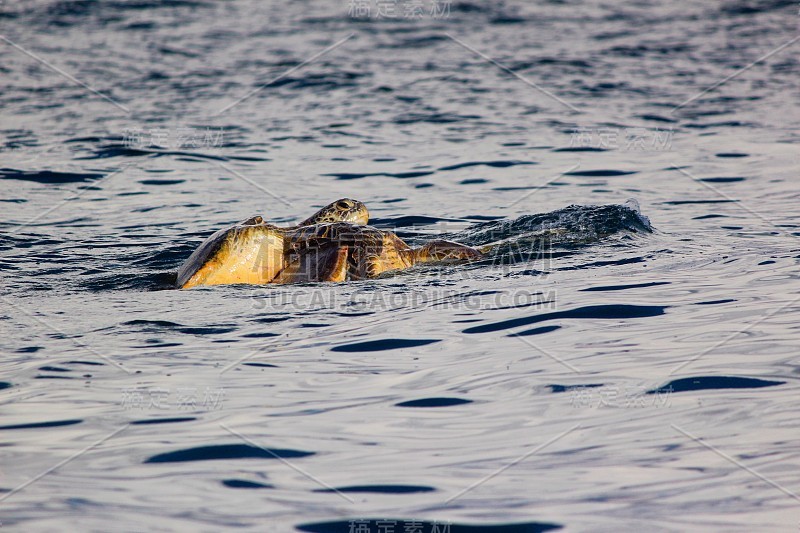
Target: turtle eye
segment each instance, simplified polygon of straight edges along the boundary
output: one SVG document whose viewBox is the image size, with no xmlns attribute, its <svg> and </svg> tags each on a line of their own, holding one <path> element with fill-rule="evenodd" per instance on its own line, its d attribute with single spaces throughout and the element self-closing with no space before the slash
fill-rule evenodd
<svg viewBox="0 0 800 533">
<path fill-rule="evenodd" d="M 336 205 L 339 209 L 343 210 L 350 209 L 353 207 L 353 203 L 349 200 L 339 200 Z"/>
</svg>

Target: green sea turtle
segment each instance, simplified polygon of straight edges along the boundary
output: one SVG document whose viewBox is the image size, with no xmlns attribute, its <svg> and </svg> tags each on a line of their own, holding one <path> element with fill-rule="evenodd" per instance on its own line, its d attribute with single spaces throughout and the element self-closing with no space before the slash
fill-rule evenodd
<svg viewBox="0 0 800 533">
<path fill-rule="evenodd" d="M 383 272 L 408 268 L 419 262 L 476 259 L 483 256 L 480 252 L 467 246 L 449 241 L 436 240 L 414 250 L 393 233 L 365 225 L 368 220 L 368 212 L 363 203 L 344 198 L 327 206 L 297 226 L 282 228 L 264 222 L 260 216 L 253 217 L 231 227 L 218 231 L 207 239 L 178 270 L 177 284 L 178 288 L 190 288 L 198 285 L 287 283 L 355 280 L 375 277 Z"/>
<path fill-rule="evenodd" d="M 179 288 L 188 288 L 199 285 L 207 285 L 241 283 L 261 284 L 270 282 L 284 266 L 285 242 L 291 242 L 293 230 L 319 223 L 344 222 L 365 225 L 369 218 L 369 213 L 364 203 L 344 197 L 324 207 L 296 226 L 284 228 L 265 223 L 261 216 L 254 216 L 234 225 L 216 232 L 206 239 L 179 268 L 176 283 Z"/>
<path fill-rule="evenodd" d="M 349 223 L 329 223 L 301 227 L 292 232 L 292 239 L 288 241 L 284 258 L 286 265 L 270 283 L 288 283 L 322 281 L 343 281 L 373 278 L 385 272 L 409 268 L 417 263 L 470 260 L 480 259 L 484 255 L 474 248 L 455 242 L 443 240 L 433 240 L 418 248 L 412 248 L 392 232 L 365 225 L 357 225 Z"/>
</svg>

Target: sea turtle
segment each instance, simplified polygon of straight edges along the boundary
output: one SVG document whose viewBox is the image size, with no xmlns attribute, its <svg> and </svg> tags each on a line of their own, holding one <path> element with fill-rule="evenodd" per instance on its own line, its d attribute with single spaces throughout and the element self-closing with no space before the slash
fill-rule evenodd
<svg viewBox="0 0 800 533">
<path fill-rule="evenodd" d="M 188 288 L 199 285 L 207 285 L 241 283 L 261 284 L 270 282 L 284 266 L 285 242 L 291 241 L 293 230 L 318 223 L 345 222 L 364 225 L 368 222 L 369 214 L 365 205 L 361 202 L 344 197 L 324 207 L 296 226 L 284 228 L 265 223 L 261 216 L 254 216 L 232 226 L 216 232 L 206 239 L 179 268 L 176 283 L 179 288 Z"/>
<path fill-rule="evenodd" d="M 321 281 L 343 281 L 373 278 L 387 271 L 406 269 L 418 263 L 469 260 L 479 259 L 484 256 L 480 251 L 459 243 L 443 240 L 433 240 L 418 248 L 412 248 L 392 232 L 365 225 L 357 225 L 349 223 L 330 223 L 305 226 L 293 231 L 291 240 L 286 242 L 285 266 L 271 282 L 276 284 Z"/>
<path fill-rule="evenodd" d="M 432 241 L 414 250 L 393 233 L 365 225 L 368 219 L 368 212 L 362 203 L 344 198 L 328 206 L 297 226 L 289 228 L 281 228 L 264 222 L 261 217 L 254 217 L 213 234 L 196 250 L 178 271 L 177 286 L 183 288 L 206 285 L 244 283 L 253 284 L 340 281 L 371 278 L 387 271 L 409 268 L 418 262 L 475 259 L 483 257 L 479 251 L 461 244 L 440 240 Z"/>
</svg>

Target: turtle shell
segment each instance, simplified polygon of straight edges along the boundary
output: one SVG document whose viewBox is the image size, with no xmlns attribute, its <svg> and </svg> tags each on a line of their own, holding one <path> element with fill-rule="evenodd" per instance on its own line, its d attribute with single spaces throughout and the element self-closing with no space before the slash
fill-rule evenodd
<svg viewBox="0 0 800 533">
<path fill-rule="evenodd" d="M 179 288 L 188 288 L 199 285 L 208 285 L 238 283 L 262 284 L 270 282 L 283 267 L 284 246 L 283 229 L 264 223 L 261 217 L 253 217 L 235 225 L 218 231 L 205 240 L 179 268 L 176 283 Z"/>
<path fill-rule="evenodd" d="M 382 238 L 378 235 L 381 231 L 373 227 L 344 222 L 335 222 L 309 225 L 300 227 L 287 232 L 287 251 L 291 252 L 304 250 L 308 248 L 318 247 L 324 244 L 334 243 L 345 245 L 360 243 Z"/>
<path fill-rule="evenodd" d="M 287 269 L 291 272 L 303 272 L 302 281 L 332 281 L 332 279 L 315 279 L 307 272 L 319 272 L 338 271 L 330 262 L 338 264 L 346 252 L 347 264 L 346 280 L 373 278 L 385 271 L 411 267 L 414 262 L 413 253 L 409 246 L 393 233 L 380 230 L 374 227 L 340 222 L 329 224 L 319 224 L 302 227 L 287 233 L 286 246 L 286 257 Z M 289 277 L 284 276 L 281 282 L 288 282 Z M 314 265 L 313 269 L 302 265 Z"/>
</svg>

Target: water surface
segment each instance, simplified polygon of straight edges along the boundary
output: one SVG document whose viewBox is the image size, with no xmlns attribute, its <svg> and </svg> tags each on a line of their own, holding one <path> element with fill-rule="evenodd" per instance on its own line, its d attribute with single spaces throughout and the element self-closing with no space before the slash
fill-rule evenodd
<svg viewBox="0 0 800 533">
<path fill-rule="evenodd" d="M 453 3 L 447 16 L 353 18 L 345 2 L 66 1 L 34 0 L 0 5 L 0 192 L 2 372 L 0 376 L 0 514 L 4 529 L 24 531 L 193 530 L 348 531 L 356 519 L 420 522 L 425 533 L 449 523 L 453 532 L 687 530 L 736 531 L 794 530 L 800 520 L 797 405 L 798 345 L 798 73 L 796 2 L 619 3 L 600 1 Z M 323 205 L 345 195 L 368 203 L 375 224 L 417 244 L 438 234 L 460 235 L 477 246 L 499 240 L 488 261 L 466 266 L 429 266 L 375 280 L 342 284 L 169 290 L 178 266 L 205 237 L 227 224 L 258 214 L 283 225 L 303 219 Z M 643 231 L 634 210 L 621 207 L 633 197 L 654 231 Z M 710 91 L 704 91 L 785 44 L 778 51 Z M 514 71 L 517 78 L 481 57 L 481 53 Z"/>
</svg>

